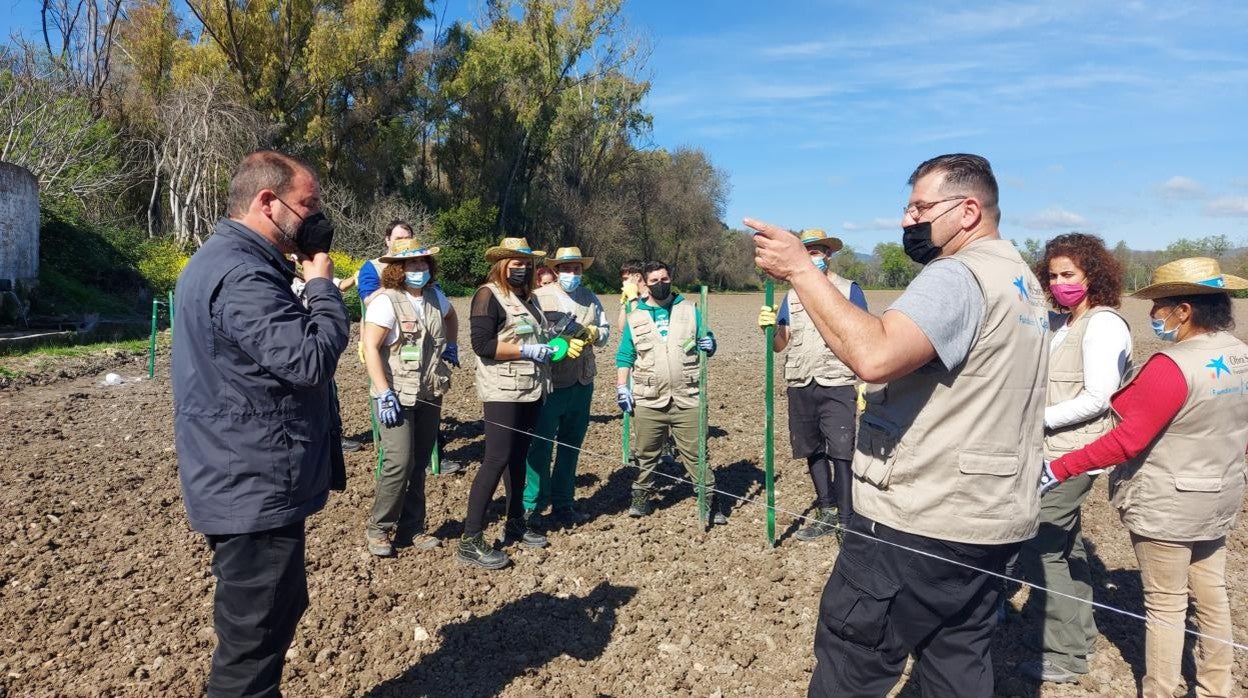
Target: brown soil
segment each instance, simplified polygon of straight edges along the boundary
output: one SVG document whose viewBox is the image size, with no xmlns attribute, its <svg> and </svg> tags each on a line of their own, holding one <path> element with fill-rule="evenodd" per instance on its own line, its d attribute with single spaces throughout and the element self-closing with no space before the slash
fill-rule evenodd
<svg viewBox="0 0 1248 698">
<path fill-rule="evenodd" d="M 770 550 L 765 541 L 765 510 L 757 504 L 734 504 L 728 526 L 701 533 L 689 485 L 671 487 L 655 515 L 638 521 L 624 516 L 632 472 L 620 465 L 620 427 L 609 370 L 600 376 L 577 492 L 593 521 L 573 531 L 556 531 L 546 551 L 512 550 L 514 566 L 499 572 L 476 571 L 454 562 L 452 541 L 459 535 L 469 481 L 482 452 L 480 414 L 468 369 L 460 369 L 445 411 L 450 457 L 470 464 L 470 474 L 429 479 L 429 524 L 445 542 L 441 549 L 377 561 L 362 546 L 363 521 L 371 499 L 372 449 L 347 455 L 350 486 L 307 524 L 311 603 L 291 649 L 284 686 L 289 695 L 766 695 L 803 695 L 812 663 L 811 645 L 819 595 L 838 549 L 830 538 L 802 545 L 791 537 L 799 523 L 779 514 L 780 547 Z M 202 691 L 213 644 L 210 557 L 202 537 L 188 529 L 180 499 L 173 448 L 167 356 L 154 379 L 103 387 L 102 374 L 142 375 L 141 359 L 123 358 L 96 364 L 0 391 L 0 445 L 4 453 L 0 490 L 0 695 L 192 695 Z M 760 497 L 762 482 L 762 336 L 753 324 L 761 295 L 714 296 L 709 314 L 722 348 L 711 362 L 711 460 L 723 489 L 739 497 Z M 1014 676 L 1015 663 L 1035 655 L 1036 619 L 1019 594 L 994 646 L 999 694 L 1011 696 L 1131 695 L 1142 668 L 1143 628 L 1139 621 L 1097 610 L 1101 634 L 1091 673 L 1077 685 L 1038 688 Z M 1097 601 L 1140 613 L 1139 578 L 1128 541 L 1099 484 L 1085 509 L 1085 531 L 1093 545 Z M 787 458 L 786 407 L 780 390 L 776 405 L 777 503 L 787 511 L 806 512 L 813 494 L 803 464 Z M 347 431 L 368 441 L 365 376 L 351 351 L 339 370 Z M 1156 348 L 1141 301 L 1125 304 L 1141 357 Z M 1229 540 L 1228 579 L 1248 573 L 1243 527 Z M 1248 591 L 1232 581 L 1231 600 L 1238 628 L 1245 627 Z M 1248 328 L 1248 302 L 1236 301 L 1241 337 Z M 872 308 L 883 309 L 895 294 L 869 293 Z M 1236 674 L 1248 686 L 1248 667 L 1240 654 Z M 903 679 L 900 695 L 918 695 Z"/>
</svg>

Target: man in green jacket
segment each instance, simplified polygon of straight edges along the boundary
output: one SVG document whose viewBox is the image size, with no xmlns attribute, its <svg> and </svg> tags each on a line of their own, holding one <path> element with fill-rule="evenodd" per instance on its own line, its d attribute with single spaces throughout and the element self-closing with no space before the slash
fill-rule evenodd
<svg viewBox="0 0 1248 698">
<path fill-rule="evenodd" d="M 640 301 L 627 316 L 617 357 L 617 402 L 622 410 L 633 415 L 634 446 L 640 472 L 635 482 L 629 516 L 642 517 L 651 513 L 654 472 L 669 434 L 674 438 L 681 459 L 691 479 L 697 483 L 699 380 L 699 351 L 713 357 L 717 347 L 712 332 L 698 338 L 700 312 L 696 303 L 672 292 L 670 270 L 664 262 L 648 262 L 644 268 L 644 281 L 650 293 L 649 299 Z M 711 524 L 728 523 L 716 497 L 712 496 L 709 508 Z M 714 473 L 708 468 L 706 474 L 706 488 L 714 489 Z"/>
</svg>

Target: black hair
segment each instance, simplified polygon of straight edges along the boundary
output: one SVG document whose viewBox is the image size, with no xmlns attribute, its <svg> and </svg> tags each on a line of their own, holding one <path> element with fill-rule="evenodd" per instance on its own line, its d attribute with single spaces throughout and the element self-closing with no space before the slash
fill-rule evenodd
<svg viewBox="0 0 1248 698">
<path fill-rule="evenodd" d="M 1192 309 L 1192 316 L 1191 321 L 1195 326 L 1208 331 L 1232 331 L 1235 327 L 1235 321 L 1233 316 L 1231 299 L 1228 293 L 1213 293 L 1211 294 L 1196 294 L 1185 296 L 1175 296 L 1157 299 L 1158 303 L 1164 306 L 1176 306 L 1183 303 L 1188 303 Z"/>
</svg>

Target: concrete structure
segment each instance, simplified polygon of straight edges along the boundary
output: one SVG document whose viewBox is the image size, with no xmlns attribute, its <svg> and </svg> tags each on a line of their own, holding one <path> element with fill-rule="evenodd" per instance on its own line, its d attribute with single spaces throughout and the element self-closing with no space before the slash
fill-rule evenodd
<svg viewBox="0 0 1248 698">
<path fill-rule="evenodd" d="M 37 180 L 27 169 L 16 165 L 0 162 L 0 295 L 11 290 L 24 297 L 37 280 L 39 271 L 39 226 L 40 216 Z"/>
</svg>

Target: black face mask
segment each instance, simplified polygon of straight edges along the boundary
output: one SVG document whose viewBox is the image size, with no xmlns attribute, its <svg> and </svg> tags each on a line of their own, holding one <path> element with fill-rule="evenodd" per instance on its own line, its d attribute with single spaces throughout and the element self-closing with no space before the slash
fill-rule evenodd
<svg viewBox="0 0 1248 698">
<path fill-rule="evenodd" d="M 509 285 L 516 288 L 522 287 L 529 282 L 532 270 L 528 267 L 523 267 L 519 268 L 514 268 L 509 270 L 507 280 Z"/>
<path fill-rule="evenodd" d="M 647 285 L 652 298 L 657 301 L 664 301 L 668 299 L 671 294 L 671 282 L 656 282 Z"/>
<path fill-rule="evenodd" d="M 932 241 L 932 224 L 929 220 L 903 227 L 903 248 L 908 257 L 921 265 L 925 265 L 937 258 L 941 252 L 941 247 L 934 245 Z"/>
<path fill-rule="evenodd" d="M 333 224 L 323 213 L 317 212 L 303 219 L 295 235 L 295 244 L 306 256 L 310 257 L 319 252 L 328 252 L 331 247 L 335 230 Z"/>
</svg>

